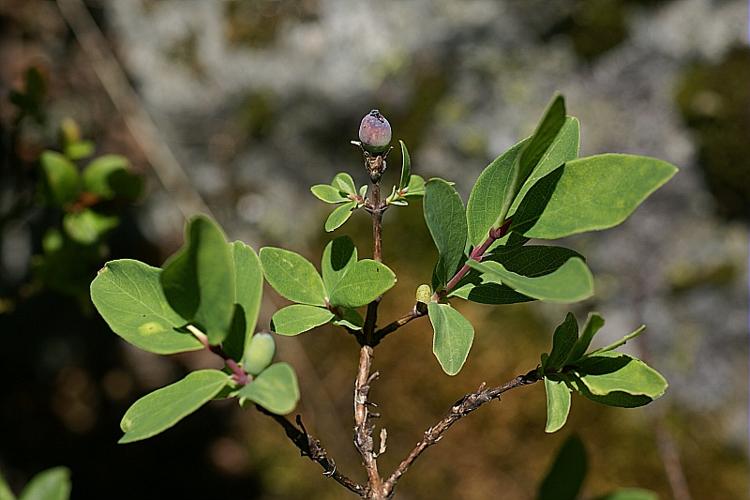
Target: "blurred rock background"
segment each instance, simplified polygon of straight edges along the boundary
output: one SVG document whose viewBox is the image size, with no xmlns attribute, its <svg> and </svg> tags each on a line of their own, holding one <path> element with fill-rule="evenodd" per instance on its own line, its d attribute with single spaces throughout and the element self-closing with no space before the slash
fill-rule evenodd
<svg viewBox="0 0 750 500">
<path fill-rule="evenodd" d="M 569 112 L 582 120 L 582 154 L 616 151 L 656 156 L 680 166 L 682 171 L 618 229 L 568 239 L 567 244 L 585 254 L 598 282 L 596 298 L 574 307 L 579 319 L 598 309 L 608 321 L 599 341 L 607 342 L 645 322 L 649 330 L 631 347 L 666 375 L 671 385 L 668 395 L 644 410 L 605 409 L 576 397 L 568 426 L 558 435 L 543 434 L 544 394 L 537 386 L 513 393 L 457 425 L 440 445 L 427 452 L 400 485 L 401 498 L 533 498 L 539 481 L 566 432 L 579 432 L 592 458 L 585 492 L 592 497 L 618 485 L 656 489 L 663 498 L 736 498 L 747 497 L 748 223 L 750 219 L 750 48 L 746 45 L 748 8 L 744 0 L 512 0 L 428 1 L 262 0 L 209 2 L 194 0 L 86 0 L 86 7 L 111 49 L 142 107 L 158 126 L 146 141 L 171 150 L 187 178 L 180 188 L 198 193 L 231 236 L 255 245 L 282 245 L 317 260 L 328 237 L 321 232 L 327 209 L 309 194 L 308 185 L 329 181 L 338 170 L 350 171 L 360 185 L 367 180 L 357 151 L 351 147 L 362 114 L 379 107 L 410 149 L 415 172 L 452 178 L 465 196 L 484 165 L 530 131 L 553 91 L 565 94 Z M 33 201 L 14 211 L 22 194 L 35 190 L 34 163 L 40 149 L 55 145 L 55 124 L 72 116 L 101 152 L 124 153 L 147 181 L 147 194 L 109 238 L 108 257 L 136 257 L 158 266 L 180 244 L 184 212 L 197 208 L 158 181 L 163 162 L 155 161 L 125 118 L 134 110 L 115 106 L 97 73 L 110 67 L 81 48 L 70 26 L 76 0 L 1 0 L 0 5 L 0 116 L 3 138 L 0 310 L 0 372 L 6 388 L 0 392 L 0 467 L 16 488 L 37 471 L 59 463 L 73 468 L 74 498 L 344 498 L 344 492 L 299 455 L 267 418 L 218 402 L 161 436 L 137 445 L 116 446 L 119 417 L 139 395 L 177 378 L 186 369 L 216 363 L 200 353 L 163 358 L 137 352 L 120 341 L 86 305 L 41 285 L 31 272 L 47 219 Z M 377 349 L 376 368 L 383 374 L 372 390 L 390 437 L 380 469 L 392 469 L 426 429 L 462 394 L 484 382 L 502 382 L 533 367 L 566 309 L 536 303 L 505 307 L 462 307 L 479 332 L 466 369 L 456 378 L 445 377 L 432 356 L 429 328 L 423 319 L 409 325 Z M 298 369 L 304 394 L 299 412 L 347 473 L 358 474 L 358 461 L 351 443 L 351 389 L 358 348 L 338 331 L 324 328 L 298 338 L 280 339 L 280 354 Z M 418 203 L 386 215 L 384 261 L 400 275 L 397 290 L 382 304 L 382 322 L 406 312 L 416 286 L 430 278 L 432 251 Z M 6 97 L 30 66 L 38 67 L 47 82 L 46 124 L 19 128 Z M 370 246 L 369 221 L 360 214 L 336 232 L 353 235 L 363 255 Z M 268 288 L 261 326 L 284 302 Z M 384 182 L 395 181 L 394 167 Z"/>
</svg>

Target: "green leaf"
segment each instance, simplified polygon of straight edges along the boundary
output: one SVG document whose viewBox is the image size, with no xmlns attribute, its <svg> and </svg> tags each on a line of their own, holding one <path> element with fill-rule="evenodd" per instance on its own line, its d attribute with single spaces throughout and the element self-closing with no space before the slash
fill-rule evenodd
<svg viewBox="0 0 750 500">
<path fill-rule="evenodd" d="M 566 113 L 564 100 L 561 95 L 556 95 L 549 104 L 544 114 L 537 127 L 526 146 L 524 148 L 519 159 L 519 166 L 518 175 L 515 180 L 514 194 L 524 184 L 534 169 L 542 159 L 558 135 L 566 120 Z"/>
<path fill-rule="evenodd" d="M 666 162 L 652 158 L 620 154 L 605 154 L 570 161 L 539 180 L 527 193 L 513 218 L 512 229 L 528 237 L 544 239 L 555 239 L 587 231 L 606 229 L 621 223 L 654 191 L 669 180 L 677 171 L 676 167 Z"/>
<path fill-rule="evenodd" d="M 297 380 L 294 370 L 289 364 L 281 362 L 272 365 L 258 375 L 255 380 L 243 387 L 237 394 L 241 403 L 248 400 L 258 404 L 270 412 L 283 415 L 291 412 L 295 408 L 300 396 Z"/>
<path fill-rule="evenodd" d="M 330 303 L 334 306 L 341 306 L 353 308 L 362 306 L 371 302 L 381 295 L 395 284 L 396 280 L 395 274 L 386 266 L 381 263 L 368 259 L 363 259 L 351 266 L 330 292 Z"/>
<path fill-rule="evenodd" d="M 339 314 L 333 319 L 332 323 L 335 325 L 340 326 L 354 330 L 361 330 L 363 327 L 364 321 L 360 314 L 354 309 L 343 307 L 337 307 Z"/>
<path fill-rule="evenodd" d="M 484 257 L 483 262 L 491 261 L 501 263 L 506 270 L 529 278 L 533 278 L 547 275 L 557 270 L 570 259 L 574 257 L 582 258 L 577 252 L 563 247 L 528 245 L 530 246 L 518 246 L 498 247 Z M 480 272 L 472 269 L 466 276 L 448 296 L 456 296 L 479 303 L 488 304 L 509 304 L 530 301 L 535 299 L 521 293 L 506 285 L 488 282 L 483 284 Z"/>
<path fill-rule="evenodd" d="M 211 369 L 194 371 L 181 380 L 150 393 L 136 401 L 127 411 L 123 417 L 120 426 L 125 435 L 117 442 L 123 444 L 146 439 L 160 433 L 169 428 L 188 415 L 194 412 L 217 395 L 230 382 L 230 376 L 222 371 Z"/>
<path fill-rule="evenodd" d="M 432 301 L 428 306 L 428 314 L 434 330 L 433 345 L 433 352 L 445 373 L 452 376 L 458 374 L 465 362 L 473 342 L 474 329 L 470 322 L 448 304 L 441 304 Z"/>
<path fill-rule="evenodd" d="M 403 195 L 408 198 L 411 197 L 415 197 L 424 196 L 425 192 L 425 183 L 424 179 L 420 176 L 415 174 L 411 174 L 406 193 Z"/>
<path fill-rule="evenodd" d="M 297 253 L 279 248 L 265 247 L 260 250 L 260 257 L 266 279 L 271 286 L 283 297 L 293 302 L 311 305 L 326 306 L 326 294 L 323 282 L 315 267 L 303 257 Z"/>
<path fill-rule="evenodd" d="M 464 252 L 467 236 L 467 226 L 463 202 L 454 188 L 447 182 L 441 179 L 433 178 L 426 185 L 423 206 L 425 220 L 433 240 L 437 248 L 439 256 L 435 271 L 436 284 L 442 286 L 448 282 L 464 259 Z"/>
<path fill-rule="evenodd" d="M 324 285 L 329 294 L 336 286 L 346 273 L 357 261 L 357 250 L 352 241 L 348 236 L 341 236 L 329 242 L 326 246 L 324 250 L 321 262 L 321 272 Z"/>
<path fill-rule="evenodd" d="M 398 186 L 399 189 L 403 189 L 407 187 L 410 183 L 411 171 L 411 167 L 410 156 L 404 141 L 400 140 L 399 141 L 401 147 L 402 157 L 402 165 L 400 179 Z"/>
<path fill-rule="evenodd" d="M 569 413 L 571 402 L 570 390 L 567 386 L 564 381 L 555 381 L 545 377 L 544 381 L 546 394 L 547 412 L 547 418 L 545 432 L 550 433 L 554 433 L 563 427 L 567 419 Z"/>
<path fill-rule="evenodd" d="M 542 482 L 536 500 L 576 500 L 581 489 L 587 472 L 587 461 L 586 452 L 582 442 L 576 435 L 570 435 L 563 444 L 550 468 Z"/>
<path fill-rule="evenodd" d="M 592 393 L 584 383 L 580 377 L 574 373 L 566 374 L 566 379 L 573 388 L 581 395 L 594 402 L 608 406 L 626 408 L 634 408 L 643 406 L 652 402 L 653 398 L 643 395 L 632 395 L 622 391 L 617 391 L 611 392 L 605 395 L 597 395 Z"/>
<path fill-rule="evenodd" d="M 88 140 L 81 140 L 65 145 L 64 150 L 65 156 L 74 161 L 89 157 L 95 152 L 95 146 L 93 142 Z"/>
<path fill-rule="evenodd" d="M 297 335 L 304 332 L 327 323 L 334 318 L 334 314 L 328 310 L 320 307 L 300 304 L 295 304 L 283 308 L 277 311 L 272 318 L 272 327 L 275 332 L 282 335 L 291 336 Z"/>
<path fill-rule="evenodd" d="M 341 191 L 335 187 L 327 184 L 319 184 L 311 187 L 312 194 L 325 203 L 333 204 L 346 202 L 350 200 L 341 194 Z"/>
<path fill-rule="evenodd" d="M 0 471 L 0 500 L 16 500 L 15 496 L 7 483 L 7 482 L 2 474 L 2 471 Z"/>
<path fill-rule="evenodd" d="M 231 328 L 234 311 L 235 281 L 233 248 L 227 241 L 220 227 L 206 216 L 201 215 L 193 218 L 186 225 L 185 245 L 165 263 L 161 278 L 162 287 L 171 307 L 187 321 L 195 324 L 205 332 L 212 345 L 220 344 L 228 334 Z"/>
<path fill-rule="evenodd" d="M 234 301 L 236 305 L 233 316 L 232 326 L 229 334 L 222 344 L 223 349 L 234 359 L 239 359 L 243 358 L 256 326 L 262 298 L 263 284 L 263 271 L 259 258 L 252 248 L 240 241 L 234 241 L 232 246 L 235 280 L 235 286 Z"/>
<path fill-rule="evenodd" d="M 53 204 L 61 207 L 76 200 L 79 194 L 81 181 L 77 168 L 71 161 L 61 154 L 56 152 L 47 150 L 42 153 L 40 159 L 40 163 L 44 176 L 44 184 L 48 199 Z"/>
<path fill-rule="evenodd" d="M 659 498 L 656 493 L 648 490 L 637 488 L 623 488 L 598 497 L 594 500 L 658 500 Z"/>
<path fill-rule="evenodd" d="M 565 320 L 557 327 L 553 335 L 553 347 L 543 367 L 545 371 L 553 372 L 563 368 L 565 362 L 568 358 L 569 354 L 575 345 L 578 339 L 578 325 L 574 315 L 569 312 L 566 316 Z"/>
<path fill-rule="evenodd" d="M 82 176 L 84 189 L 99 196 L 103 199 L 111 199 L 117 197 L 133 200 L 138 197 L 142 189 L 142 178 L 128 171 L 129 160 L 122 155 L 103 155 L 90 162 L 84 170 Z"/>
<path fill-rule="evenodd" d="M 492 261 L 482 261 L 468 260 L 468 265 L 482 273 L 481 277 L 484 282 L 503 284 L 527 296 L 544 301 L 562 303 L 570 303 L 583 300 L 593 295 L 593 276 L 583 260 L 577 257 L 569 259 L 556 270 L 548 274 L 535 277 L 524 276 L 507 270 L 502 264 Z"/>
<path fill-rule="evenodd" d="M 580 337 L 569 354 L 565 364 L 570 364 L 579 360 L 586 352 L 594 336 L 605 323 L 603 318 L 597 313 L 590 313 L 582 330 Z"/>
<path fill-rule="evenodd" d="M 586 357 L 576 364 L 576 371 L 581 381 L 593 395 L 603 396 L 615 392 L 621 392 L 636 396 L 643 395 L 655 400 L 664 394 L 668 384 L 662 375 L 639 359 L 618 352 L 608 352 Z"/>
<path fill-rule="evenodd" d="M 159 280 L 161 270 L 135 260 L 116 260 L 107 263 L 91 284 L 91 298 L 97 310 L 115 333 L 131 344 L 146 351 L 158 354 L 170 354 L 203 349 L 202 344 L 190 334 L 179 332 L 175 329 L 185 325 L 185 320 L 171 309 L 163 292 Z"/>
<path fill-rule="evenodd" d="M 604 347 L 595 350 L 590 354 L 594 354 L 601 353 L 611 351 L 625 344 L 629 341 L 637 337 L 645 331 L 646 327 L 645 325 L 642 325 L 634 331 L 626 335 L 622 338 L 614 343 Z"/>
<path fill-rule="evenodd" d="M 71 490 L 70 473 L 69 469 L 62 467 L 55 467 L 36 474 L 26 486 L 20 496 L 18 500 L 68 500 Z"/>
<path fill-rule="evenodd" d="M 466 214 L 468 226 L 468 242 L 474 246 L 478 246 L 488 238 L 489 232 L 499 218 L 504 217 L 503 210 L 507 209 L 509 202 L 508 198 L 514 195 L 514 188 L 513 169 L 524 146 L 528 143 L 528 138 L 516 144 L 492 161 L 479 176 L 471 192 L 466 210 Z"/>
<path fill-rule="evenodd" d="M 578 157 L 580 142 L 580 125 L 578 120 L 574 117 L 568 116 L 559 132 L 515 197 L 509 210 L 507 218 L 512 216 L 525 195 L 534 184 L 542 178 L 565 163 L 573 160 Z"/>
<path fill-rule="evenodd" d="M 331 232 L 338 228 L 346 222 L 352 214 L 354 209 L 357 207 L 357 202 L 351 201 L 338 207 L 332 211 L 325 222 L 324 228 L 326 232 Z"/>
<path fill-rule="evenodd" d="M 116 216 L 109 216 L 98 213 L 90 209 L 85 209 L 79 212 L 66 213 L 63 218 L 63 227 L 67 235 L 73 240 L 83 245 L 89 245 L 97 242 L 109 231 L 118 226 L 120 219 Z"/>
<path fill-rule="evenodd" d="M 343 172 L 336 174 L 331 184 L 332 186 L 342 192 L 349 194 L 356 194 L 357 192 L 355 184 L 353 179 L 350 174 Z"/>
</svg>

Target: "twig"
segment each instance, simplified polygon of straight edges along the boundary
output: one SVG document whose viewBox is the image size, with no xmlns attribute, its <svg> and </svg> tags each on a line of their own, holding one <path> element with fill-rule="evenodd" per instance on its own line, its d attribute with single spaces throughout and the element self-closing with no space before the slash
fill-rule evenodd
<svg viewBox="0 0 750 500">
<path fill-rule="evenodd" d="M 187 325 L 187 330 L 197 339 L 201 342 L 206 349 L 220 357 L 224 360 L 225 364 L 233 373 L 232 378 L 238 384 L 243 386 L 252 381 L 252 377 L 239 365 L 237 361 L 232 358 L 218 345 L 210 345 L 206 334 L 193 325 Z"/>
<path fill-rule="evenodd" d="M 371 417 L 368 408 L 368 399 L 370 383 L 377 375 L 371 376 L 370 373 L 373 348 L 367 345 L 361 346 L 357 376 L 354 388 L 354 443 L 362 458 L 364 466 L 368 476 L 368 487 L 370 498 L 381 498 L 378 494 L 382 489 L 382 480 L 379 474 L 373 442 L 372 434 L 373 428 L 369 421 Z"/>
<path fill-rule="evenodd" d="M 385 337 L 413 320 L 421 317 L 427 315 L 427 309 L 425 304 L 418 303 L 410 312 L 387 325 L 382 328 L 375 331 L 373 335 L 373 339 L 371 345 L 374 346 L 378 344 Z"/>
<path fill-rule="evenodd" d="M 534 383 L 539 380 L 537 370 L 535 369 L 500 386 L 487 389 L 483 383 L 477 391 L 465 395 L 453 405 L 448 414 L 437 423 L 425 431 L 423 438 L 419 441 L 415 447 L 384 483 L 383 490 L 387 497 L 392 496 L 396 485 L 399 480 L 407 471 L 417 458 L 429 447 L 437 443 L 448 429 L 456 422 L 486 403 L 496 399 L 500 399 L 501 394 L 509 390 Z"/>
<path fill-rule="evenodd" d="M 283 416 L 272 413 L 260 406 L 256 405 L 257 410 L 270 417 L 284 429 L 286 434 L 293 443 L 300 450 L 301 456 L 310 458 L 313 461 L 318 463 L 324 470 L 324 476 L 330 477 L 349 490 L 360 496 L 364 496 L 366 492 L 366 488 L 346 476 L 339 471 L 334 460 L 328 457 L 326 450 L 324 449 L 319 440 L 310 435 L 305 428 L 299 415 L 296 418 L 297 426 Z"/>
<path fill-rule="evenodd" d="M 147 112 L 129 82 L 127 77 L 108 44 L 82 0 L 57 0 L 57 4 L 62 16 L 74 34 L 84 52 L 89 59 L 100 82 L 124 120 L 126 125 L 145 155 L 165 189 L 173 196 L 178 207 L 186 218 L 199 212 L 211 215 L 211 211 L 200 195 L 192 186 L 190 179 L 182 168 L 171 150 L 163 140 L 157 126 Z"/>
</svg>

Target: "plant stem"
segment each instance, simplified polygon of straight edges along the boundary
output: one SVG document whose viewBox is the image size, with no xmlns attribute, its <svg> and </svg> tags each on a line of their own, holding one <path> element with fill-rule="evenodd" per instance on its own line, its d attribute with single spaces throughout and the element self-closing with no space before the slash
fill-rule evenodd
<svg viewBox="0 0 750 500">
<path fill-rule="evenodd" d="M 486 403 L 500 398 L 503 393 L 509 390 L 531 384 L 539 381 L 538 373 L 535 369 L 523 375 L 518 376 L 512 380 L 500 386 L 487 389 L 483 383 L 477 391 L 465 395 L 452 406 L 448 414 L 438 422 L 426 430 L 423 437 L 409 454 L 400 464 L 383 485 L 383 490 L 387 497 L 391 497 L 397 483 L 421 454 L 429 447 L 437 443 L 448 429 L 456 422 Z"/>
<path fill-rule="evenodd" d="M 257 410 L 270 417 L 280 425 L 284 430 L 286 434 L 293 443 L 300 450 L 301 456 L 307 457 L 311 460 L 318 463 L 324 470 L 324 475 L 332 478 L 352 492 L 360 496 L 364 496 L 367 488 L 357 483 L 338 471 L 335 461 L 328 457 L 326 450 L 322 446 L 320 441 L 309 434 L 303 424 L 300 416 L 296 416 L 296 425 L 289 421 L 286 417 L 272 413 L 260 406 L 256 405 Z"/>
<path fill-rule="evenodd" d="M 426 315 L 427 311 L 426 304 L 418 303 L 410 312 L 385 326 L 382 328 L 374 331 L 372 345 L 375 346 L 385 337 L 413 320 Z"/>
<path fill-rule="evenodd" d="M 185 328 L 203 344 L 206 349 L 220 357 L 224 360 L 225 364 L 232 372 L 232 379 L 238 384 L 243 386 L 252 380 L 252 377 L 245 372 L 238 362 L 225 353 L 221 347 L 217 345 L 215 346 L 210 345 L 206 334 L 193 325 L 189 325 Z"/>
<path fill-rule="evenodd" d="M 512 222 L 508 218 L 498 229 L 491 229 L 486 240 L 479 246 L 474 248 L 469 257 L 469 258 L 479 262 L 489 247 L 498 239 L 502 238 L 508 231 Z M 451 291 L 470 270 L 469 264 L 464 264 L 454 276 L 449 281 L 444 288 L 444 292 L 447 293 Z"/>
<path fill-rule="evenodd" d="M 370 498 L 379 498 L 379 493 L 382 489 L 382 480 L 379 474 L 374 449 L 372 434 L 373 429 L 369 421 L 374 416 L 369 413 L 368 406 L 372 403 L 368 402 L 370 383 L 377 378 L 378 372 L 370 374 L 373 348 L 369 345 L 361 346 L 357 376 L 355 380 L 354 393 L 354 418 L 355 422 L 354 433 L 354 443 L 362 458 L 364 466 L 368 476 L 368 487 Z"/>
</svg>

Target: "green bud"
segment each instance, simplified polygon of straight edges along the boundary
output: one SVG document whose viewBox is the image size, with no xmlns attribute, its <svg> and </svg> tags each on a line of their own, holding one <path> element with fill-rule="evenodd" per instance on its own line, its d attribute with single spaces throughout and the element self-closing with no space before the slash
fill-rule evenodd
<svg viewBox="0 0 750 500">
<path fill-rule="evenodd" d="M 270 365 L 275 353 L 275 343 L 272 335 L 265 333 L 255 333 L 251 339 L 246 351 L 243 361 L 243 366 L 246 371 L 252 375 L 257 375 Z"/>
<path fill-rule="evenodd" d="M 433 293 L 430 285 L 426 284 L 421 284 L 416 291 L 416 300 L 418 303 L 422 303 L 426 304 L 430 302 Z"/>
</svg>

